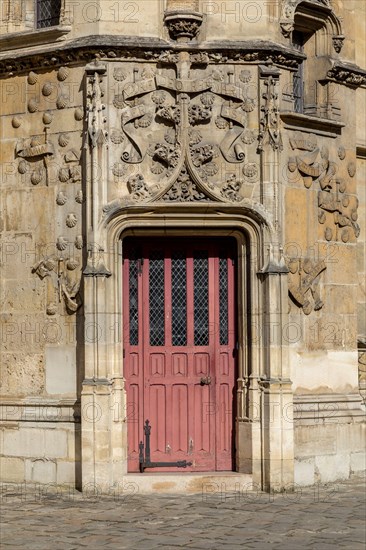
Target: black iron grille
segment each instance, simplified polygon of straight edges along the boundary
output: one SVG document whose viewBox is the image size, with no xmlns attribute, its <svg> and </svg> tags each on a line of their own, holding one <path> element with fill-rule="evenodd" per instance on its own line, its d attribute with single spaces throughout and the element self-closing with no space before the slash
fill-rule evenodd
<svg viewBox="0 0 366 550">
<path fill-rule="evenodd" d="M 194 256 L 194 344 L 198 346 L 209 344 L 209 314 L 208 291 L 208 255 L 207 251 L 197 251 Z"/>
<path fill-rule="evenodd" d="M 138 345 L 138 321 L 139 323 L 138 314 L 138 273 L 139 261 L 137 258 L 136 252 L 133 252 L 130 257 L 129 270 L 129 331 L 130 345 Z"/>
<path fill-rule="evenodd" d="M 228 345 L 228 267 L 226 258 L 219 258 L 219 305 L 220 341 L 220 345 Z"/>
<path fill-rule="evenodd" d="M 43 28 L 58 25 L 60 20 L 61 0 L 37 0 L 37 28 Z"/>
<path fill-rule="evenodd" d="M 187 292 L 186 261 L 186 257 L 184 253 L 177 252 L 172 255 L 172 346 L 185 346 L 187 343 L 187 301 L 186 296 Z"/>
<path fill-rule="evenodd" d="M 150 254 L 149 261 L 149 315 L 150 337 L 150 346 L 160 346 L 165 344 L 165 296 L 164 273 L 164 253 L 161 251 L 154 251 Z"/>
</svg>

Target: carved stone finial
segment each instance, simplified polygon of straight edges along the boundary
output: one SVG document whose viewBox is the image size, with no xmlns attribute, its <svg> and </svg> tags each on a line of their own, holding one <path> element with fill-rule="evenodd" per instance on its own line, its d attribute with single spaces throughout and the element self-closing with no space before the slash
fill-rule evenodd
<svg viewBox="0 0 366 550">
<path fill-rule="evenodd" d="M 170 35 L 172 39 L 182 42 L 186 42 L 196 37 L 202 24 L 203 16 L 197 12 L 189 10 L 168 10 L 164 16 L 164 22 L 168 29 Z"/>
</svg>

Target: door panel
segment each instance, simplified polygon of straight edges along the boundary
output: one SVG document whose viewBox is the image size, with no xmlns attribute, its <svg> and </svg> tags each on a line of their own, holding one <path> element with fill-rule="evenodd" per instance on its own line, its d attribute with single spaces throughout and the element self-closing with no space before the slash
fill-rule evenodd
<svg viewBox="0 0 366 550">
<path fill-rule="evenodd" d="M 144 421 L 149 419 L 151 427 L 151 460 L 156 461 L 174 461 L 186 459 L 194 464 L 185 470 L 168 467 L 166 471 L 205 471 L 233 469 L 235 378 L 235 296 L 234 273 L 235 241 L 231 239 L 143 239 L 127 238 L 124 242 L 123 292 L 124 308 L 124 347 L 127 399 L 128 453 L 128 471 L 139 471 L 138 442 L 144 439 L 143 431 Z M 153 471 L 165 471 L 162 466 Z"/>
</svg>

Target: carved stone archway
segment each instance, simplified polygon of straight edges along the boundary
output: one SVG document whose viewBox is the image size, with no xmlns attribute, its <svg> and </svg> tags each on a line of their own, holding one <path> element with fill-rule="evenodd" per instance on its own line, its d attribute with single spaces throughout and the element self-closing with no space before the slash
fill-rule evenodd
<svg viewBox="0 0 366 550">
<path fill-rule="evenodd" d="M 103 488 L 121 482 L 127 472 L 127 426 L 125 408 L 125 382 L 123 374 L 123 344 L 121 340 L 122 298 L 122 249 L 124 236 L 136 235 L 163 236 L 180 235 L 231 236 L 236 238 L 238 244 L 239 344 L 238 404 L 236 434 L 237 440 L 236 468 L 238 472 L 252 474 L 253 480 L 266 489 L 283 490 L 293 483 L 293 426 L 289 422 L 289 412 L 292 407 L 292 396 L 286 343 L 282 336 L 287 317 L 287 269 L 278 252 L 271 249 L 272 230 L 263 213 L 253 208 L 212 203 L 166 204 L 132 206 L 111 210 L 99 232 L 103 239 L 104 261 L 98 252 L 94 273 L 92 256 L 89 263 L 90 276 L 85 278 L 85 327 L 96 327 L 97 332 L 94 339 L 86 336 L 85 363 L 85 377 L 82 394 L 82 411 L 94 411 L 94 419 L 82 417 L 82 447 L 83 485 L 94 483 Z M 98 272 L 97 265 L 108 265 L 111 275 L 107 277 Z M 279 328 L 274 332 L 268 329 L 272 326 Z"/>
</svg>

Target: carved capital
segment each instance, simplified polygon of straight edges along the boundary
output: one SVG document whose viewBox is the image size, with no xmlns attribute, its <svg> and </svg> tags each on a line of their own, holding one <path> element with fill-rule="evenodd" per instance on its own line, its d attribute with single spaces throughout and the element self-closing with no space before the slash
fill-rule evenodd
<svg viewBox="0 0 366 550">
<path fill-rule="evenodd" d="M 178 10 L 176 11 L 167 11 L 164 16 L 164 22 L 172 39 L 178 41 L 186 41 L 191 40 L 196 37 L 202 24 L 203 16 L 198 12 Z"/>
</svg>

